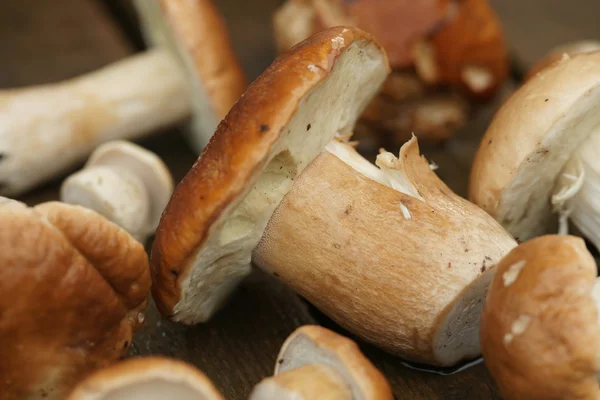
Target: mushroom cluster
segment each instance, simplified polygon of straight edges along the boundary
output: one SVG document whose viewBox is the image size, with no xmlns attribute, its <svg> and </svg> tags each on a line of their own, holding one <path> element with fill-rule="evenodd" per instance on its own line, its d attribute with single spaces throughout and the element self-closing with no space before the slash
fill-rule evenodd
<svg viewBox="0 0 600 400">
<path fill-rule="evenodd" d="M 414 132 L 421 141 L 444 142 L 468 121 L 478 102 L 490 99 L 504 81 L 508 73 L 507 49 L 499 20 L 486 0 L 421 0 L 417 2 L 408 0 L 381 0 L 374 2 L 367 0 L 344 1 L 340 0 L 287 0 L 274 14 L 274 32 L 278 50 L 284 51 L 321 29 L 343 25 L 355 26 L 373 34 L 386 50 L 393 70 L 378 94 L 364 111 L 356 129 L 356 137 L 365 140 L 375 141 L 376 145 L 390 143 L 396 145 L 410 138 Z"/>
<path fill-rule="evenodd" d="M 133 140 L 158 129 L 193 116 L 189 138 L 194 149 L 199 152 L 208 141 L 218 123 L 246 88 L 245 79 L 231 47 L 225 25 L 211 1 L 207 0 L 142 0 L 136 2 L 148 43 L 155 46 L 141 54 L 135 55 L 91 73 L 63 82 L 41 86 L 0 91 L 0 195 L 17 196 L 50 179 L 65 172 L 84 159 L 100 144 L 117 139 Z"/>
<path fill-rule="evenodd" d="M 322 327 L 307 325 L 299 328 L 289 336 L 283 345 L 277 359 L 274 376 L 266 378 L 257 384 L 250 395 L 248 400 L 310 400 L 314 399 L 335 400 L 390 400 L 394 398 L 388 382 L 384 377 L 361 352 L 357 345 L 351 340 Z M 153 357 L 133 358 L 98 371 L 80 383 L 66 400 L 130 400 L 134 398 L 153 400 L 223 400 L 224 398 L 206 375 L 188 363 L 163 357 Z"/>
<path fill-rule="evenodd" d="M 255 81 L 228 114 L 194 166 L 177 187 L 162 216 L 152 249 L 153 293 L 158 307 L 165 316 L 180 323 L 193 324 L 207 321 L 224 303 L 241 280 L 249 274 L 253 263 L 294 289 L 335 321 L 363 339 L 410 360 L 448 367 L 479 355 L 478 324 L 483 299 L 494 270 L 494 264 L 517 244 L 507 232 L 482 210 L 453 193 L 435 174 L 420 153 L 416 137 L 403 145 L 398 157 L 385 151 L 379 155 L 376 166 L 366 160 L 343 138 L 351 135 L 356 121 L 390 71 L 385 53 L 372 36 L 356 28 L 340 27 L 321 31 L 282 56 Z"/>
</svg>

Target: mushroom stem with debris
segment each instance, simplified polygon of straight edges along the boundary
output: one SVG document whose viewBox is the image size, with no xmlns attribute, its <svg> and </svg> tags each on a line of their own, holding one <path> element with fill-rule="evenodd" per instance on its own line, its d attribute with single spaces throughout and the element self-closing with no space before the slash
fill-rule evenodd
<svg viewBox="0 0 600 400">
<path fill-rule="evenodd" d="M 319 32 L 280 58 L 257 79 L 223 121 L 209 145 L 175 191 L 161 218 L 152 253 L 155 301 L 162 313 L 174 321 L 191 324 L 207 321 L 222 306 L 239 282 L 249 274 L 252 262 L 296 290 L 346 329 L 386 350 L 412 360 L 438 365 L 451 365 L 479 354 L 478 331 L 479 310 L 496 261 L 517 244 L 505 230 L 485 212 L 453 193 L 435 174 L 420 153 L 415 137 L 403 146 L 398 158 L 390 153 L 380 154 L 376 168 L 340 138 L 352 132 L 359 115 L 378 90 L 389 71 L 385 52 L 370 35 L 355 28 L 339 27 Z"/>
<path fill-rule="evenodd" d="M 523 241 L 542 234 L 552 232 L 568 233 L 569 220 L 600 249 L 600 204 L 597 197 L 600 192 L 600 119 L 597 109 L 600 104 L 600 51 L 564 55 L 560 60 L 551 62 L 537 72 L 507 100 L 497 113 L 482 140 L 474 160 L 470 178 L 469 198 L 493 216 L 514 236 Z"/>
<path fill-rule="evenodd" d="M 121 362 L 96 372 L 78 384 L 78 385 L 66 400 L 130 400 L 134 399 L 155 400 L 223 400 L 223 397 L 206 375 L 188 363 L 160 356 L 134 358 Z"/>
<path fill-rule="evenodd" d="M 291 334 L 283 345 L 277 358 L 274 376 L 262 380 L 252 391 L 249 400 L 308 400 L 312 399 L 335 400 L 390 400 L 394 398 L 389 384 L 385 378 L 361 352 L 357 345 L 351 340 L 323 327 L 307 325 L 299 328 Z"/>
<path fill-rule="evenodd" d="M 17 196 L 52 178 L 65 172 L 90 154 L 96 146 L 107 141 L 119 139 L 133 140 L 164 127 L 193 116 L 192 127 L 189 137 L 195 150 L 199 152 L 208 141 L 218 123 L 245 88 L 245 79 L 231 48 L 224 23 L 209 0 L 176 1 L 144 0 L 137 3 L 148 41 L 154 48 L 104 67 L 97 71 L 59 83 L 0 91 L 0 195 Z"/>
<path fill-rule="evenodd" d="M 160 220 L 160 216 L 172 193 L 174 185 L 173 180 L 167 167 L 157 155 L 141 147 L 127 141 L 113 141 L 100 146 L 94 151 L 83 169 L 67 178 L 62 184 L 60 192 L 61 201 L 71 204 L 77 204 L 96 211 L 123 228 L 143 244 L 149 235 L 153 234 Z"/>
<path fill-rule="evenodd" d="M 505 400 L 537 400 L 600 399 L 599 379 L 600 370 L 600 282 L 597 277 L 597 267 L 583 240 L 579 237 L 560 235 L 547 235 L 532 239 L 521 244 L 502 259 L 499 263 L 487 296 L 481 320 L 481 342 L 484 359 Z"/>
</svg>

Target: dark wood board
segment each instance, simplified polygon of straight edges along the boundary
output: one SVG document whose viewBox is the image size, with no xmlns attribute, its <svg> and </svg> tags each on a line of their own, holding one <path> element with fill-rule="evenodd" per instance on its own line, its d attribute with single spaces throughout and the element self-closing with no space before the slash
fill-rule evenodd
<svg viewBox="0 0 600 400">
<path fill-rule="evenodd" d="M 279 347 L 291 331 L 302 324 L 319 323 L 348 334 L 273 279 L 257 271 L 243 285 L 227 306 L 209 323 L 193 327 L 185 327 L 163 321 L 151 304 L 144 328 L 138 333 L 131 354 L 161 354 L 180 358 L 195 364 L 209 376 L 228 399 L 245 399 L 252 388 L 260 379 L 271 374 Z M 131 26 L 133 13 L 114 0 L 110 8 L 98 0 L 3 0 L 0 4 L 0 87 L 5 88 L 56 81 L 84 73 L 123 57 L 140 48 L 140 42 Z M 499 399 L 494 384 L 483 364 L 453 375 L 446 376 L 409 369 L 399 360 L 359 341 L 365 353 L 384 373 L 391 383 L 397 399 Z M 270 15 L 282 0 L 220 0 L 216 2 L 226 18 L 236 50 L 249 78 L 254 80 L 272 60 L 275 54 L 271 33 Z M 472 155 L 502 96 L 497 101 L 481 110 L 473 121 L 445 146 L 426 150 L 426 155 L 440 166 L 438 173 L 457 193 L 464 195 Z M 158 153 L 170 167 L 176 181 L 181 179 L 196 159 L 180 136 L 181 128 L 175 127 L 140 141 L 142 145 Z M 533 61 L 521 54 L 529 55 L 533 47 L 539 55 L 546 48 L 560 42 L 559 36 L 537 45 L 531 39 L 526 46 L 522 40 L 514 41 L 528 25 L 524 19 L 513 15 L 512 9 L 519 1 L 499 1 L 503 18 L 515 45 L 513 51 L 522 66 Z M 30 205 L 58 198 L 59 178 L 21 198 Z M 564 29 L 578 32 L 579 21 L 563 22 Z M 510 81 L 503 95 L 508 94 L 518 83 Z M 532 2 L 541 7 L 548 3 L 541 0 Z M 551 1 L 557 8 L 559 1 Z"/>
</svg>

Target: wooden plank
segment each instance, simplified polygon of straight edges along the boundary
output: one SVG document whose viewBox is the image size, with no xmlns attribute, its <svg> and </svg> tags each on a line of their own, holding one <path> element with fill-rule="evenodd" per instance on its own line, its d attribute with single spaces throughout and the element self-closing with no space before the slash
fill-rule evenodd
<svg viewBox="0 0 600 400">
<path fill-rule="evenodd" d="M 600 29 L 598 23 L 598 16 L 600 12 L 600 1 L 579 0 L 490 0 L 504 25 L 507 38 L 518 68 L 524 70 L 531 66 L 549 50 L 553 47 L 574 41 L 589 39 L 600 40 Z"/>
</svg>

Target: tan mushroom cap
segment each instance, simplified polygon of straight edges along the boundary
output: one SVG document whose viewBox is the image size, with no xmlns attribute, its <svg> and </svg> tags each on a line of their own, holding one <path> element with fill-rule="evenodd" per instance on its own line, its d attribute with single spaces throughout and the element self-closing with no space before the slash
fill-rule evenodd
<svg viewBox="0 0 600 400">
<path fill-rule="evenodd" d="M 489 289 L 481 322 L 481 340 L 483 357 L 506 400 L 536 400 L 599 399 L 598 374 L 600 370 L 600 331 L 598 302 L 600 297 L 596 265 L 582 239 L 571 236 L 548 235 L 533 239 L 520 245 L 512 251 L 498 264 L 496 274 Z"/>
<path fill-rule="evenodd" d="M 66 400 L 131 400 L 135 399 L 154 400 L 223 400 L 222 396 L 209 379 L 200 371 L 193 366 L 184 362 L 163 357 L 152 356 L 148 357 L 130 359 L 98 371 L 79 384 Z"/>
<path fill-rule="evenodd" d="M 364 340 L 403 358 L 433 365 L 450 366 L 479 356 L 478 323 L 486 291 L 494 272 L 494 264 L 517 244 L 499 224 L 482 210 L 454 193 L 438 178 L 420 152 L 417 139 L 413 139 L 402 146 L 398 156 L 385 152 L 379 154 L 376 167 L 346 144 L 333 142 L 300 175 L 271 218 L 260 242 L 253 252 L 253 262 L 266 272 L 275 276 L 343 327 Z"/>
<path fill-rule="evenodd" d="M 144 239 L 156 229 L 163 211 L 171 196 L 174 186 L 172 177 L 166 165 L 157 155 L 133 143 L 119 140 L 109 142 L 97 148 L 92 154 L 83 170 L 70 176 L 61 186 L 61 200 L 68 203 L 83 205 L 98 212 L 127 230 L 139 240 Z"/>
<path fill-rule="evenodd" d="M 193 145 L 198 152 L 205 146 L 219 123 L 246 88 L 247 82 L 241 67 L 233 50 L 226 25 L 217 9 L 211 0 L 135 0 L 135 4 L 141 18 L 143 33 L 149 42 L 169 48 L 179 61 L 190 84 L 194 112 L 192 128 L 195 134 L 191 137 Z"/>
<path fill-rule="evenodd" d="M 0 202 L 0 294 L 0 315 L 0 341 L 2 345 L 0 372 L 3 400 L 35 399 L 62 400 L 80 379 L 95 369 L 108 365 L 127 353 L 134 333 L 143 321 L 151 282 L 146 253 L 141 245 L 123 230 L 96 213 L 81 207 L 55 202 L 44 203 L 32 208 L 18 202 L 4 199 Z"/>
<path fill-rule="evenodd" d="M 592 40 L 582 40 L 558 46 L 553 48 L 532 66 L 529 70 L 525 79 L 528 80 L 547 67 L 561 60 L 565 55 L 572 56 L 582 53 L 586 53 L 598 51 L 600 50 L 600 41 Z"/>
<path fill-rule="evenodd" d="M 316 398 L 359 400 L 376 399 L 386 400 L 394 398 L 389 384 L 385 378 L 362 353 L 355 342 L 323 327 L 311 325 L 307 325 L 299 328 L 290 335 L 283 345 L 277 358 L 274 377 L 263 380 L 254 390 L 251 400 L 287 398 L 311 399 Z M 285 397 L 272 397 L 275 393 Z"/>
<path fill-rule="evenodd" d="M 470 177 L 469 199 L 492 215 L 513 235 L 523 241 L 546 232 L 557 222 L 552 216 L 550 198 L 557 177 L 572 154 L 600 124 L 600 115 L 597 111 L 600 100 L 600 51 L 568 57 L 536 74 L 512 95 L 498 111 L 483 138 L 475 157 Z"/>
<path fill-rule="evenodd" d="M 320 33 L 303 42 L 275 61 L 250 87 L 235 105 L 221 124 L 204 152 L 176 189 L 161 219 L 152 251 L 153 293 L 159 309 L 171 319 L 189 324 L 205 321 L 221 306 L 238 283 L 250 272 L 251 254 L 275 208 L 291 187 L 295 178 L 325 147 L 337 134 L 351 131 L 357 118 L 390 72 L 385 53 L 369 34 L 354 28 L 337 27 Z"/>
</svg>

